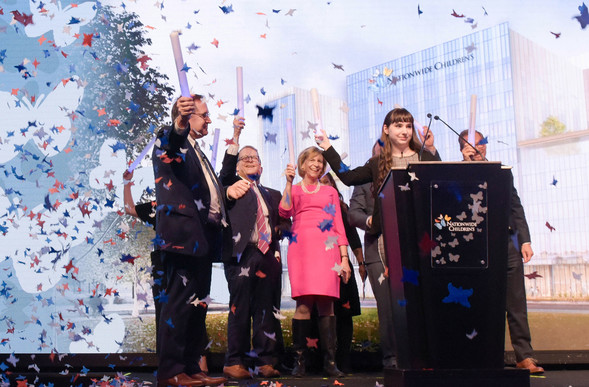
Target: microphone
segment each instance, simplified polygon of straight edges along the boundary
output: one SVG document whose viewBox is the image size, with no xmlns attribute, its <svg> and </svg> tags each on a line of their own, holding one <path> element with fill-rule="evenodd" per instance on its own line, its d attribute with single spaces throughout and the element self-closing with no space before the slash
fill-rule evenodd
<svg viewBox="0 0 589 387">
<path fill-rule="evenodd" d="M 419 160 L 421 161 L 423 151 L 425 147 L 425 142 L 429 133 L 431 125 L 432 119 L 432 115 L 431 113 L 427 113 L 427 117 L 430 119 L 427 128 L 427 130 L 424 136 L 424 140 L 420 149 L 419 154 Z"/>
<path fill-rule="evenodd" d="M 488 161 L 484 155 L 473 145 L 468 141 L 462 137 L 461 137 L 459 133 L 455 130 L 447 123 L 438 116 L 437 115 L 433 117 L 433 118 L 440 121 L 453 132 L 463 141 L 467 144 L 473 149 L 474 149 L 477 154 L 481 156 L 481 157 L 484 161 Z"/>
</svg>

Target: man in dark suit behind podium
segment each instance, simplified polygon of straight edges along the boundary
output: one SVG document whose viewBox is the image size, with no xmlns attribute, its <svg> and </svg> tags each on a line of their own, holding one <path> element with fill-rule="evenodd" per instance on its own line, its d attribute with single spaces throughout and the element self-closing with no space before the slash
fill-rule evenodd
<svg viewBox="0 0 589 387">
<path fill-rule="evenodd" d="M 238 198 L 248 188 L 246 182 L 238 182 L 225 191 L 216 177 L 208 160 L 199 148 L 196 140 L 208 134 L 209 112 L 202 96 L 196 95 L 190 97 L 180 97 L 172 108 L 172 126 L 161 129 L 153 151 L 153 163 L 156 186 L 156 232 L 155 245 L 160 250 L 168 282 L 165 297 L 158 300 L 162 305 L 158 336 L 158 384 L 164 386 L 193 386 L 216 385 L 226 382 L 226 378 L 210 378 L 199 369 L 198 363 L 206 336 L 205 321 L 211 282 L 212 262 L 220 259 L 223 245 L 230 243 L 231 233 L 229 229 L 225 207 L 225 197 Z"/>
<path fill-rule="evenodd" d="M 523 263 L 529 262 L 533 255 L 530 233 L 521 202 L 514 185 L 512 189 L 511 208 L 509 219 L 509 227 L 510 237 L 508 243 L 507 275 L 506 284 L 507 295 L 506 304 L 507 318 L 511 341 L 516 356 L 517 368 L 528 369 L 532 374 L 543 373 L 544 369 L 536 364 L 536 361 L 533 357 L 533 349 L 531 345 L 531 337 L 527 315 L 527 305 L 524 281 Z M 464 161 L 481 161 L 486 160 L 486 142 L 482 133 L 476 131 L 474 148 L 466 143 L 468 135 L 468 130 L 464 130 L 460 135 L 459 140 L 460 147 Z"/>
<path fill-rule="evenodd" d="M 289 221 L 278 217 L 278 205 L 281 199 L 281 192 L 259 185 L 259 179 L 262 172 L 261 162 L 257 150 L 250 146 L 244 146 L 238 154 L 241 127 L 235 127 L 234 137 L 224 157 L 220 178 L 224 185 L 234 184 L 239 181 L 247 182 L 250 186 L 246 194 L 236 200 L 228 200 L 233 243 L 233 250 L 231 254 L 223 254 L 224 268 L 230 295 L 227 332 L 228 336 L 224 370 L 225 375 L 235 379 L 246 379 L 252 377 L 244 365 L 244 361 L 248 356 L 253 359 L 256 366 L 255 372 L 266 378 L 281 376 L 279 371 L 274 368 L 283 345 L 280 321 L 274 316 L 280 309 L 282 267 L 279 242 L 282 230 L 288 226 Z M 252 334 L 250 347 L 250 325 Z"/>
</svg>

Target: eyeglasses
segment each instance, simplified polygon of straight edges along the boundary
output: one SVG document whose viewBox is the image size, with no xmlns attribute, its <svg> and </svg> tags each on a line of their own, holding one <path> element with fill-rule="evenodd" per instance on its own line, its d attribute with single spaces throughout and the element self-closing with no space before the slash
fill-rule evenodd
<svg viewBox="0 0 589 387">
<path fill-rule="evenodd" d="M 259 158 L 258 156 L 248 155 L 247 156 L 243 156 L 238 158 L 238 161 L 257 162 L 259 162 Z"/>
<path fill-rule="evenodd" d="M 194 113 L 194 115 L 196 115 L 202 118 L 203 120 L 210 119 L 210 113 L 208 112 L 206 113 Z"/>
</svg>

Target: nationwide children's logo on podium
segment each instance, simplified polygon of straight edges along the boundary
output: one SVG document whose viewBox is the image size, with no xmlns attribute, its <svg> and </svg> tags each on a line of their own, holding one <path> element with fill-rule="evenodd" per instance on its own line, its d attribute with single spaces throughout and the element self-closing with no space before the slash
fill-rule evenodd
<svg viewBox="0 0 589 387">
<path fill-rule="evenodd" d="M 431 250 L 431 265 L 435 268 L 488 268 L 487 250 L 487 207 L 486 186 L 485 182 L 459 181 L 432 181 L 431 186 L 432 215 L 431 228 L 432 239 L 437 244 Z"/>
</svg>

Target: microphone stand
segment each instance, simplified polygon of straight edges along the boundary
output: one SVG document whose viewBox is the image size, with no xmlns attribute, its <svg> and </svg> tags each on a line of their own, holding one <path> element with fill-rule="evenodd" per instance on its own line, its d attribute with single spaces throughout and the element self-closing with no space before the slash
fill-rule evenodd
<svg viewBox="0 0 589 387">
<path fill-rule="evenodd" d="M 421 161 L 423 151 L 425 147 L 425 143 L 427 139 L 427 137 L 429 133 L 432 120 L 432 114 L 428 112 L 427 117 L 430 119 L 428 124 L 426 132 L 424 136 L 424 140 L 420 149 L 419 154 L 419 160 Z"/>
<path fill-rule="evenodd" d="M 484 161 L 488 161 L 485 156 L 483 156 L 481 152 L 472 144 L 466 139 L 460 136 L 461 135 L 448 124 L 438 116 L 437 115 L 433 117 L 433 118 L 440 121 L 453 132 L 463 141 L 467 144 L 473 149 L 474 149 L 477 154 L 481 156 L 481 157 Z"/>
</svg>

